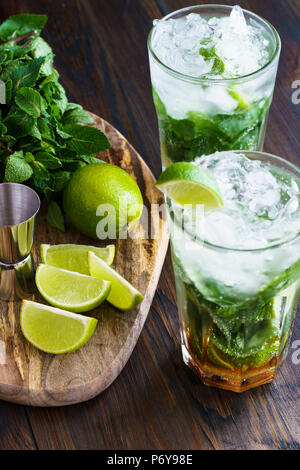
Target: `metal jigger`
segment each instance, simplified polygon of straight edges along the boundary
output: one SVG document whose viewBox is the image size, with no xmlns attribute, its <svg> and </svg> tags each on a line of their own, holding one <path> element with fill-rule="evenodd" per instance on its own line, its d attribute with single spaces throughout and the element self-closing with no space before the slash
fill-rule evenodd
<svg viewBox="0 0 300 470">
<path fill-rule="evenodd" d="M 35 219 L 40 207 L 40 201 L 39 197 L 35 191 L 25 185 L 14 183 L 2 183 L 0 186 L 0 298 L 3 300 L 17 300 L 30 297 L 34 292 L 35 287 L 34 282 L 34 266 L 31 253 L 33 242 Z"/>
</svg>

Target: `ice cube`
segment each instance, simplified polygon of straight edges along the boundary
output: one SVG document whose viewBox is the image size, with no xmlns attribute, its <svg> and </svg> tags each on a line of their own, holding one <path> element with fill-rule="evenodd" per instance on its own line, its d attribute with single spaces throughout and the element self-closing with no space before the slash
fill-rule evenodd
<svg viewBox="0 0 300 470">
<path fill-rule="evenodd" d="M 263 46 L 263 38 L 260 30 L 255 28 L 247 23 L 242 10 L 239 6 L 235 6 L 232 10 L 231 15 L 222 19 L 219 24 L 215 29 L 215 33 L 217 38 L 216 51 L 218 55 L 222 58 L 225 63 L 227 71 L 231 73 L 235 76 L 240 76 L 249 74 L 259 69 L 262 61 L 264 51 L 266 47 Z"/>
<path fill-rule="evenodd" d="M 197 14 L 191 14 L 175 20 L 171 19 L 156 22 L 152 42 L 153 49 L 161 61 L 174 70 L 190 76 L 197 77 L 210 72 L 212 65 L 205 61 L 203 57 L 199 54 L 200 42 L 203 38 L 210 34 L 210 29 L 206 21 Z"/>
<path fill-rule="evenodd" d="M 247 35 L 248 35 L 248 27 L 242 10 L 240 6 L 236 5 L 237 6 L 234 6 L 228 20 L 225 24 L 228 29 L 232 29 L 236 34 Z"/>
<path fill-rule="evenodd" d="M 295 197 L 291 198 L 286 207 L 287 212 L 290 214 L 292 214 L 297 211 L 299 206 L 299 202 L 298 197 Z"/>
</svg>

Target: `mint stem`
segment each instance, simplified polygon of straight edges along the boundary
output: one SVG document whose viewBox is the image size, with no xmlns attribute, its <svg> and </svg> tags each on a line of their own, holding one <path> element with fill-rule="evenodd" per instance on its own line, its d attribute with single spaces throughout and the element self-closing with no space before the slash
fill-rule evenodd
<svg viewBox="0 0 300 470">
<path fill-rule="evenodd" d="M 11 40 L 1 44 L 2 46 L 8 44 L 12 43 L 10 42 L 17 43 L 18 43 L 23 40 L 37 34 L 39 32 L 36 30 L 32 30 L 27 33 L 17 37 Z M 23 45 L 20 47 L 23 47 L 29 44 L 33 40 L 31 39 L 28 41 Z"/>
</svg>

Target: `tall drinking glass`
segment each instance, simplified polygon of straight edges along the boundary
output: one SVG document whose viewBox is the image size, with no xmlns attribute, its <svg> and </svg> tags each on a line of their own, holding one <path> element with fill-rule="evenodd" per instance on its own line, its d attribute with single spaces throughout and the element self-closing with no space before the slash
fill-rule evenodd
<svg viewBox="0 0 300 470">
<path fill-rule="evenodd" d="M 233 10 L 232 6 L 212 5 L 203 5 L 186 8 L 169 14 L 153 27 L 148 37 L 148 45 L 153 96 L 158 119 L 162 161 L 163 168 L 176 161 L 192 161 L 195 157 L 219 151 L 240 149 L 247 150 L 262 150 L 263 146 L 269 109 L 271 105 L 281 47 L 279 35 L 272 25 L 255 14 L 245 10 L 234 11 L 233 25 L 236 19 L 242 23 L 236 31 L 231 31 L 232 36 L 229 43 L 229 52 L 225 50 L 224 55 L 237 54 L 242 65 L 235 77 L 233 72 L 224 72 L 224 63 L 215 54 L 215 48 L 207 45 L 206 38 L 200 37 L 205 24 L 193 24 L 199 15 L 213 26 L 216 18 L 228 17 Z M 261 47 L 265 47 L 266 59 L 263 66 L 250 73 L 242 74 L 248 67 L 251 60 L 255 60 L 243 43 L 243 32 L 239 30 L 245 28 L 246 24 L 255 26 L 261 35 Z M 182 54 L 170 63 L 162 57 L 172 54 L 172 45 L 166 50 L 166 41 L 170 40 L 170 32 L 159 33 L 158 26 L 182 18 L 189 24 L 183 34 L 178 33 L 178 39 Z M 189 47 L 190 35 L 194 41 L 198 33 L 200 40 L 195 42 L 196 50 L 188 50 L 185 56 L 184 40 Z M 196 76 L 199 68 L 209 66 L 209 71 L 201 76 Z M 165 47 L 163 55 L 159 53 L 161 47 Z M 227 64 L 233 63 L 230 57 Z M 256 52 L 260 51 L 256 43 Z M 242 11 L 245 19 L 241 19 Z"/>
<path fill-rule="evenodd" d="M 207 168 L 217 179 L 221 193 L 225 195 L 224 208 L 204 213 L 204 227 L 201 231 L 194 229 L 193 211 L 185 213 L 183 225 L 183 208 L 167 198 L 173 266 L 175 271 L 176 287 L 181 329 L 183 359 L 200 377 L 205 384 L 238 392 L 272 381 L 276 371 L 287 355 L 292 326 L 300 293 L 300 169 L 280 158 L 263 152 L 219 152 L 211 157 L 202 157 L 201 162 L 210 158 L 210 164 Z M 222 244 L 212 240 L 223 240 Z"/>
</svg>

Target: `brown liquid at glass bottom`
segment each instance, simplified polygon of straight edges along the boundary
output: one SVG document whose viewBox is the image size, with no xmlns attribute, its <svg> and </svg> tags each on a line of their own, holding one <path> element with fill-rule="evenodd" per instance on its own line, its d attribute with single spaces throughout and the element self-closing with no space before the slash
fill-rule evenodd
<svg viewBox="0 0 300 470">
<path fill-rule="evenodd" d="M 189 331 L 187 331 L 187 338 L 188 350 L 184 342 L 182 345 L 183 358 L 185 363 L 196 373 L 205 385 L 215 387 L 240 393 L 250 389 L 256 387 L 269 383 L 274 379 L 275 373 L 278 368 L 283 362 L 289 341 L 287 340 L 285 345 L 279 357 L 274 356 L 268 363 L 260 367 L 249 367 L 246 371 L 236 368 L 229 370 L 220 366 L 217 366 L 211 362 L 206 352 L 207 350 L 207 345 L 204 354 L 204 361 L 201 361 L 193 350 L 189 336 Z"/>
</svg>

